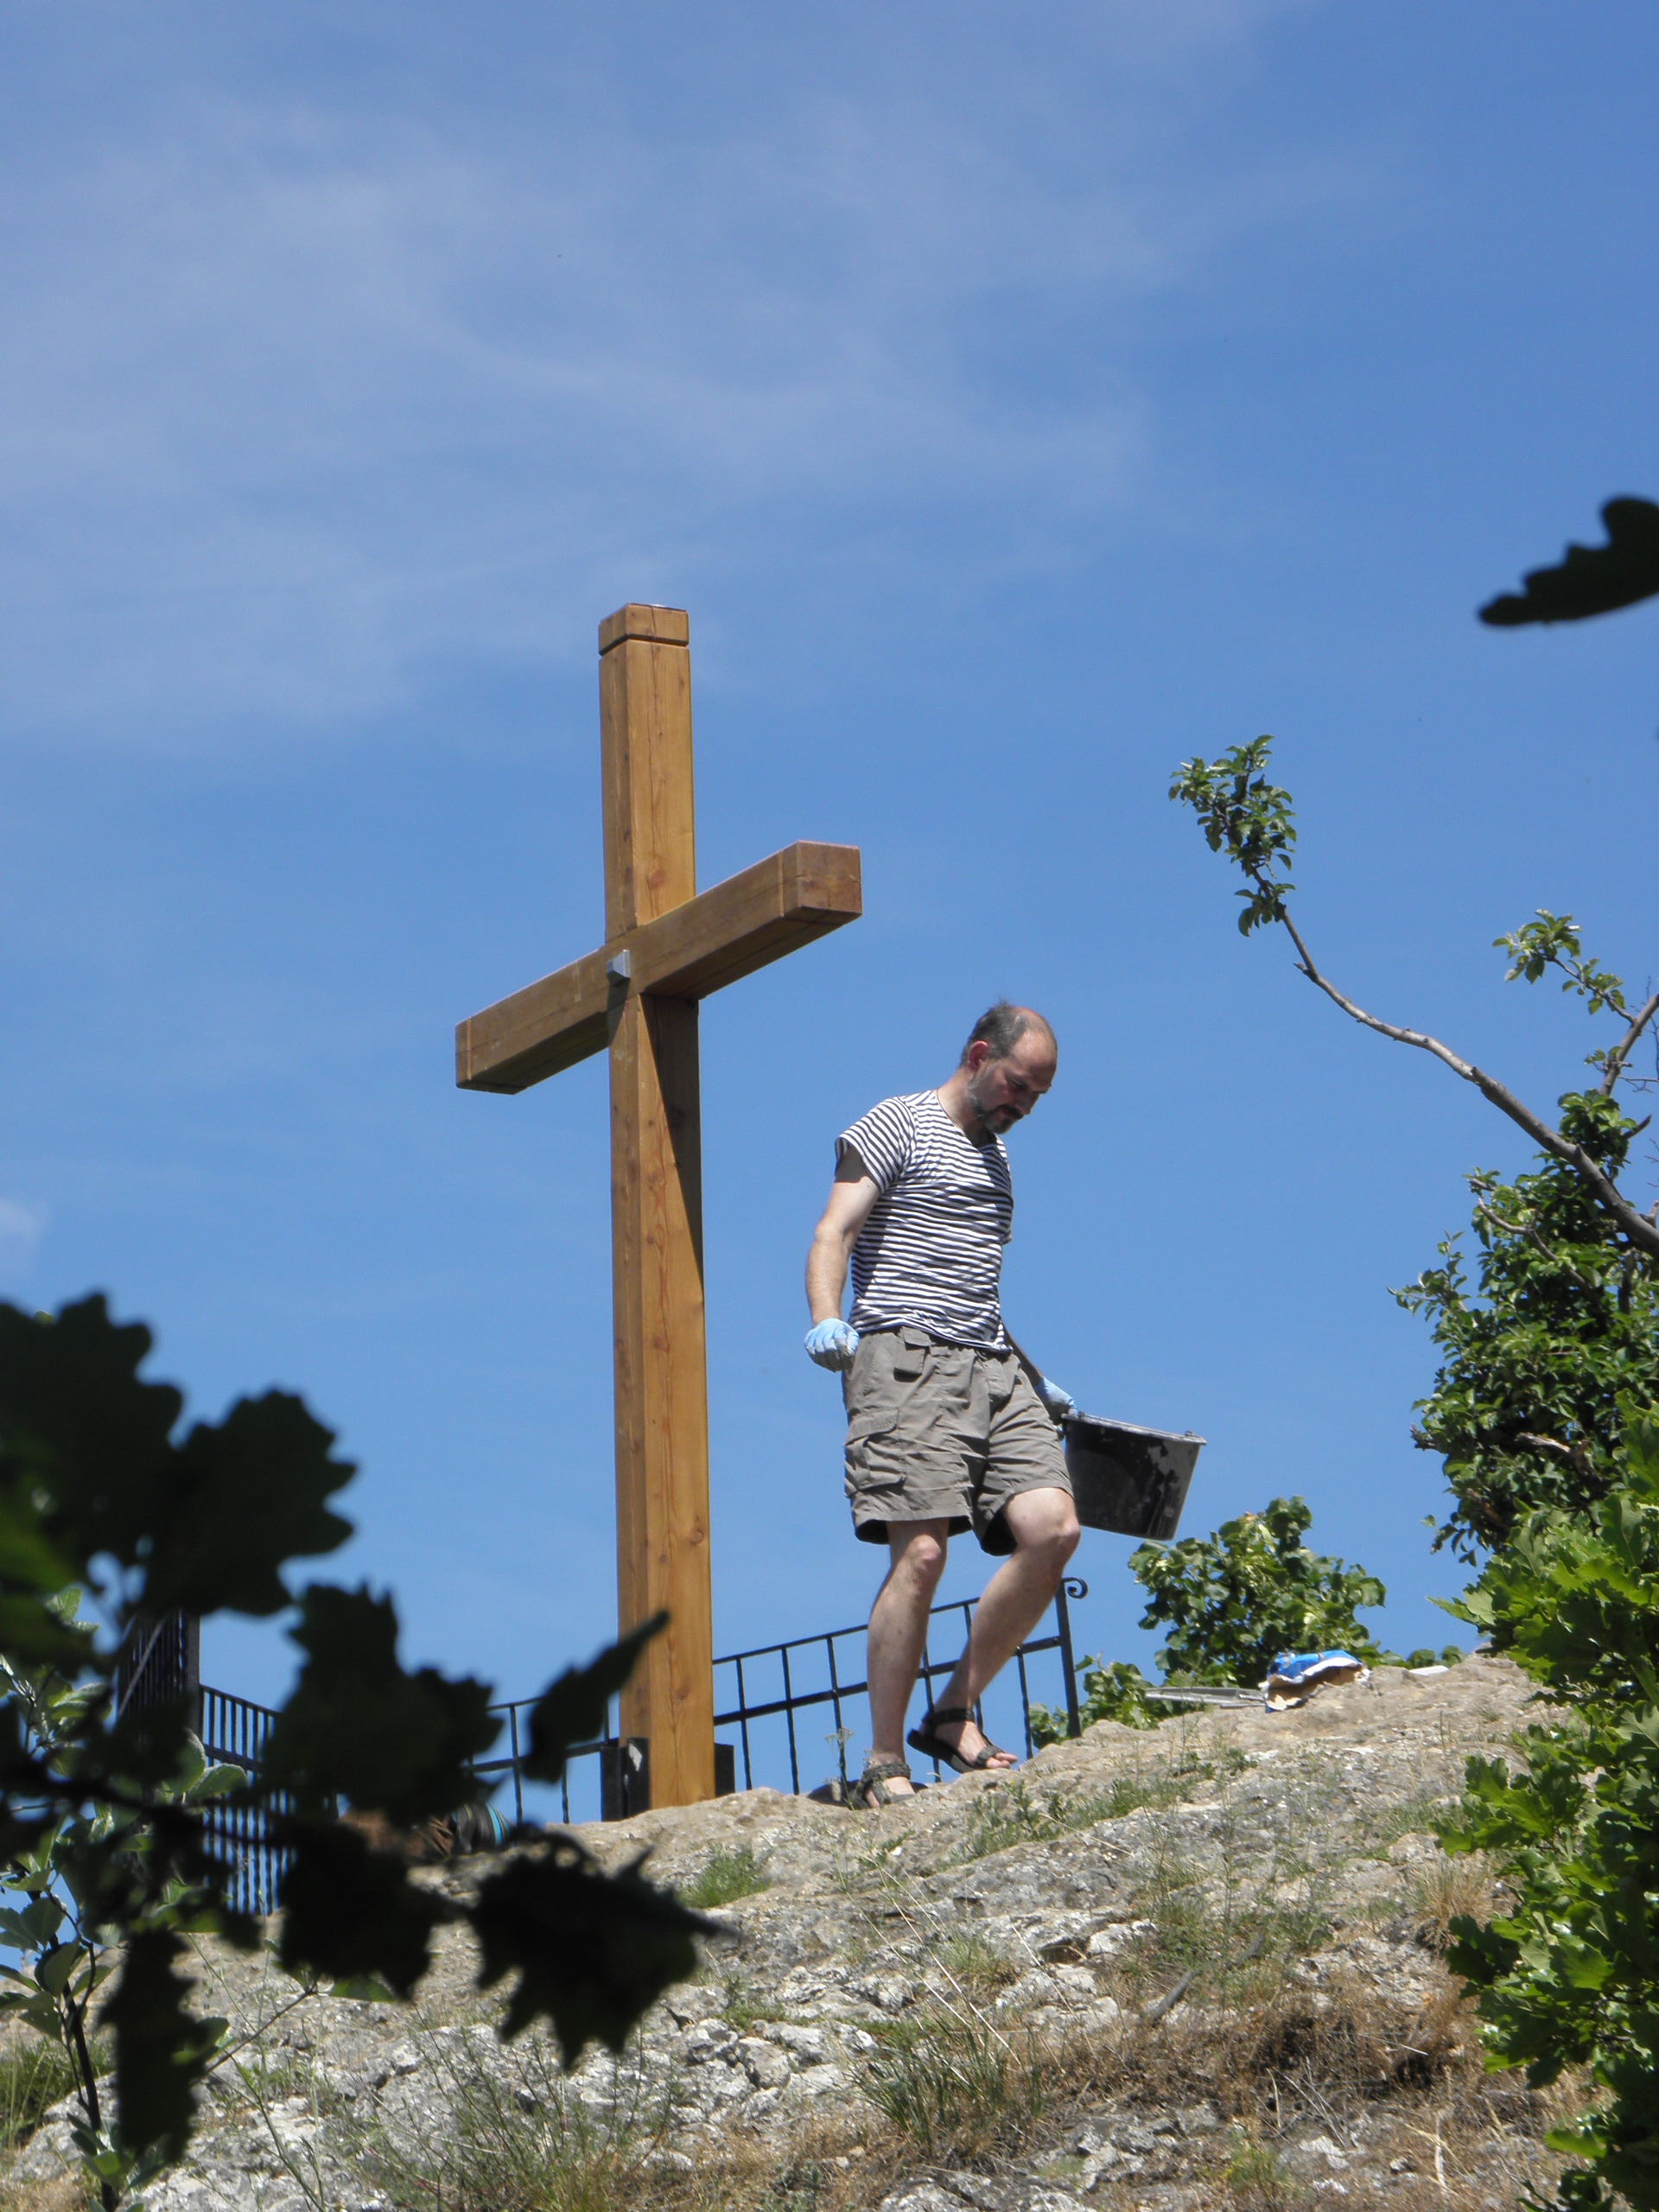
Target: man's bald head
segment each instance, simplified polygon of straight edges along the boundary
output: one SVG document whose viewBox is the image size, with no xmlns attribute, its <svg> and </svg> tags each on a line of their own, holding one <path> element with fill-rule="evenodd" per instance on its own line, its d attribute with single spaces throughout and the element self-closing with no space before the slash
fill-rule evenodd
<svg viewBox="0 0 1659 2212">
<path fill-rule="evenodd" d="M 960 1056 L 959 1065 L 965 1069 L 974 1064 L 973 1046 L 982 1042 L 990 1047 L 987 1054 L 977 1056 L 982 1061 L 1007 1059 L 1020 1039 L 1035 1030 L 1057 1060 L 1058 1042 L 1051 1024 L 1038 1011 L 1005 1001 L 996 1002 L 976 1023 Z"/>
<path fill-rule="evenodd" d="M 1058 1065 L 1058 1046 L 1050 1023 L 1033 1009 L 1000 1001 L 978 1020 L 963 1050 L 957 1070 L 939 1095 L 974 1141 L 1002 1135 L 1029 1113 L 1053 1083 Z"/>
</svg>

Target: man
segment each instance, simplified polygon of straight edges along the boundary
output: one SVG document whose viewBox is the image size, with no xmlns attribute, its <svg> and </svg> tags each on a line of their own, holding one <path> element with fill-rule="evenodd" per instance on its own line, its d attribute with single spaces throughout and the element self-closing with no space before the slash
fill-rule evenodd
<svg viewBox="0 0 1659 2212">
<path fill-rule="evenodd" d="M 913 1793 L 902 1733 L 950 1535 L 972 1528 L 985 1551 L 1007 1555 L 976 1608 L 969 1640 L 942 1698 L 908 1737 L 911 1746 L 962 1771 L 1007 1769 L 1015 1759 L 984 1738 L 971 1718 L 974 1705 L 1048 1606 L 1080 1535 L 1056 1423 L 1072 1402 L 1032 1366 L 1004 1330 L 998 1296 L 1002 1250 L 1011 1234 L 1014 1196 L 1002 1134 L 1031 1112 L 1054 1080 L 1058 1047 L 1041 1014 L 1001 1001 L 976 1022 L 954 1073 L 938 1090 L 882 1101 L 839 1137 L 835 1181 L 807 1261 L 810 1357 L 842 1373 L 847 1415 L 846 1486 L 859 1539 L 889 1544 L 891 1564 L 869 1619 L 868 1669 L 873 1741 L 855 1801 L 868 1809 Z M 849 1259 L 855 1297 L 849 1323 L 840 1316 Z"/>
</svg>

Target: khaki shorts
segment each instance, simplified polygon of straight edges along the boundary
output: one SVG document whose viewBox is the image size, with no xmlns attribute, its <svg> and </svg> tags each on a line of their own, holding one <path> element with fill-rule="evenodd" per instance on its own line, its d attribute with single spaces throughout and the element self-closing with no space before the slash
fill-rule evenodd
<svg viewBox="0 0 1659 2212">
<path fill-rule="evenodd" d="M 1006 1554 L 1015 1548 L 1001 1514 L 1011 1497 L 1037 1488 L 1071 1491 L 1059 1434 L 1015 1355 L 950 1345 L 915 1327 L 864 1333 L 842 1387 L 848 1414 L 845 1485 L 859 1539 L 878 1544 L 888 1541 L 889 1524 L 943 1519 L 954 1535 L 972 1529 L 986 1552 Z"/>
</svg>

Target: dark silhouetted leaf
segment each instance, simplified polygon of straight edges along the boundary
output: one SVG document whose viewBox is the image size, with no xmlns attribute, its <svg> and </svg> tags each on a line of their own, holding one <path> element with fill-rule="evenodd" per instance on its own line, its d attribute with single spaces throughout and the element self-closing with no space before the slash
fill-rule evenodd
<svg viewBox="0 0 1659 2212">
<path fill-rule="evenodd" d="M 1606 545 L 1590 548 L 1569 542 L 1560 565 L 1527 573 L 1522 594 L 1501 594 L 1479 609 L 1479 620 L 1496 627 L 1577 620 L 1622 608 L 1659 593 L 1659 505 L 1643 498 L 1628 496 L 1610 499 L 1600 511 L 1609 536 Z"/>
<path fill-rule="evenodd" d="M 278 1953 L 281 1964 L 291 1973 L 307 1968 L 346 1980 L 378 1976 L 399 1995 L 407 1997 L 429 1965 L 431 1931 L 453 1912 L 442 1899 L 413 1885 L 400 1855 L 372 1848 L 360 1832 L 337 1822 L 292 1822 L 283 1831 L 296 1854 L 281 1889 L 283 1918 Z"/>
<path fill-rule="evenodd" d="M 325 1503 L 353 1477 L 353 1465 L 330 1456 L 334 1433 L 315 1420 L 297 1396 L 275 1391 L 235 1404 L 220 1425 L 196 1425 L 183 1440 L 149 1560 L 142 1605 L 156 1618 L 172 1609 L 200 1615 L 222 1608 L 261 1617 L 284 1610 L 292 1599 L 278 1570 L 285 1560 L 327 1554 L 350 1536 L 353 1525 Z"/>
<path fill-rule="evenodd" d="M 178 1449 L 170 1441 L 184 1402 L 173 1385 L 140 1382 L 136 1372 L 152 1348 L 151 1333 L 141 1325 L 115 1325 L 98 1295 L 42 1319 L 0 1305 L 0 1579 L 14 1580 L 33 1541 L 44 1541 L 76 1574 L 103 1554 L 146 1573 L 142 1605 L 156 1617 L 175 1608 L 202 1615 L 222 1608 L 268 1616 L 292 1602 L 278 1570 L 286 1559 L 331 1552 L 352 1532 L 323 1502 L 352 1478 L 353 1466 L 328 1456 L 333 1437 L 295 1397 L 279 1392 L 237 1404 L 221 1425 L 197 1425 Z M 38 1530 L 26 1525 L 17 1509 L 38 1491 L 44 1498 Z"/>
<path fill-rule="evenodd" d="M 192 1984 L 174 1969 L 184 1949 L 182 1939 L 168 1929 L 149 1929 L 130 1938 L 113 1993 L 105 2008 L 104 2021 L 115 2031 L 116 2080 L 123 2144 L 129 2152 L 159 2151 L 169 2158 L 180 2155 L 188 2138 L 194 2106 L 194 2086 L 218 2037 L 213 2024 L 194 2018 L 185 2008 Z"/>
<path fill-rule="evenodd" d="M 490 1687 L 469 1679 L 450 1681 L 433 1669 L 407 1675 L 397 1661 L 397 1622 L 391 1599 L 315 1585 L 302 1600 L 302 1620 L 291 1633 L 308 1656 L 292 1696 L 273 1728 L 264 1753 L 261 1777 L 269 1788 L 289 1791 L 303 1811 L 316 1815 L 343 1796 L 356 1809 L 378 1811 L 400 1827 L 448 1812 L 481 1794 L 470 1763 L 489 1749 L 500 1728 L 488 1712 Z"/>
<path fill-rule="evenodd" d="M 483 1802 L 476 1764 L 499 1735 L 486 1684 L 401 1667 L 391 1601 L 317 1585 L 301 1601 L 301 1678 L 262 1749 L 257 1777 L 212 1766 L 194 1730 L 194 1700 L 138 1697 L 112 1718 L 113 1657 L 75 1618 L 88 1587 L 118 1628 L 227 1611 L 267 1616 L 289 1604 L 285 1562 L 334 1549 L 351 1531 L 328 1503 L 354 1471 L 331 1455 L 334 1439 L 295 1396 L 273 1391 L 175 1440 L 181 1393 L 137 1376 L 153 1341 L 143 1325 L 117 1326 L 97 1296 L 44 1318 L 0 1305 L 0 1932 L 20 1961 L 0 1968 L 0 2011 L 77 2051 L 103 1946 L 118 1946 L 124 1961 L 101 2018 L 116 2033 L 118 2123 L 85 2079 L 86 2121 L 73 2127 L 83 2177 L 110 2212 L 186 2147 L 199 2082 L 219 2048 L 219 2023 L 191 2018 L 181 1965 L 187 1936 L 211 1933 L 251 1949 L 264 1931 L 226 1902 L 232 1867 L 205 1825 L 207 1801 L 227 1795 L 270 1821 L 270 1840 L 288 1853 L 277 1955 L 290 1972 L 327 1976 L 340 1996 L 408 1998 L 430 1967 L 433 1930 L 462 1909 L 415 1883 L 403 1853 L 375 1847 L 383 1822 L 404 1830 Z M 709 1924 L 632 1871 L 613 1879 L 569 1843 L 512 1863 L 487 1884 L 477 1914 L 486 1985 L 513 1974 L 510 2025 L 550 2018 L 572 2059 L 596 2037 L 616 2049 L 659 1991 L 695 1970 L 694 1934 Z M 574 1742 L 595 1737 L 658 1619 L 548 1688 L 531 1719 L 530 1773 L 556 1777 Z M 340 1800 L 373 1819 L 342 1821 Z"/>
<path fill-rule="evenodd" d="M 130 1567 L 152 1527 L 156 1479 L 170 1454 L 169 1436 L 182 1408 L 181 1395 L 171 1385 L 139 1382 L 136 1372 L 152 1348 L 150 1332 L 141 1324 L 113 1325 L 101 1294 L 65 1306 L 54 1319 L 42 1319 L 0 1305 L 0 1450 L 8 1485 L 19 1475 L 38 1481 L 48 1495 L 47 1529 L 79 1565 L 105 1551 Z"/>
<path fill-rule="evenodd" d="M 546 1690 L 532 1709 L 528 1722 L 530 1750 L 522 1764 L 525 1777 L 553 1783 L 561 1778 L 570 1747 L 601 1737 L 605 1732 L 609 1699 L 625 1686 L 645 1645 L 667 1624 L 668 1614 L 661 1611 L 600 1655 L 586 1669 L 569 1669 Z"/>
<path fill-rule="evenodd" d="M 695 1936 L 714 1925 L 631 1869 L 607 1877 L 581 1847 L 564 1838 L 543 1850 L 515 1857 L 482 1883 L 470 1915 L 480 1943 L 480 1986 L 487 1989 L 510 1973 L 519 1976 L 509 1999 L 503 2032 L 512 2037 L 543 2015 L 554 2024 L 569 2068 L 593 2039 L 620 2051 L 633 2026 L 662 1991 L 696 1972 Z"/>
</svg>

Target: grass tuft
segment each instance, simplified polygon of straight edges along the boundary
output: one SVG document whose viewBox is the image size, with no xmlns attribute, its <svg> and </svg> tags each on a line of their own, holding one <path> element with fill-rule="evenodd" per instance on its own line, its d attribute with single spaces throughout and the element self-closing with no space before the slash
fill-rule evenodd
<svg viewBox="0 0 1659 2212">
<path fill-rule="evenodd" d="M 1274 2212 L 1293 2203 L 1307 2193 L 1295 2183 L 1281 2159 L 1267 2146 L 1243 2134 L 1237 2134 L 1224 2170 L 1224 2181 L 1237 2201 L 1258 2212 Z"/>
<path fill-rule="evenodd" d="M 713 1909 L 771 1888 L 771 1879 L 756 1858 L 752 1847 L 747 1844 L 734 1848 L 716 1850 L 706 1861 L 693 1883 L 680 1892 L 683 1901 L 696 1909 Z"/>
<path fill-rule="evenodd" d="M 1051 1789 L 1040 1802 L 1023 1779 L 989 1786 L 973 1805 L 960 1858 L 971 1861 L 1024 1843 L 1051 1841 L 1069 1832 L 1086 1827 L 1112 1814 L 1109 1798 Z"/>
<path fill-rule="evenodd" d="M 374 2123 L 345 2130 L 354 2173 L 396 2212 L 850 2212 L 889 2193 L 898 2155 L 870 2119 L 825 2113 L 804 2119 L 786 2145 L 737 2138 L 700 2148 L 696 2164 L 666 2157 L 672 2081 L 649 2090 L 624 2067 L 612 2073 L 608 2095 L 566 2079 L 553 2047 L 534 2036 L 509 2047 L 470 2034 L 434 2054 L 443 2082 L 445 2116 L 429 2122 L 410 2112 L 390 2126 Z"/>
<path fill-rule="evenodd" d="M 1493 1886 L 1491 1874 L 1479 1853 L 1455 1859 L 1445 1858 L 1429 1861 L 1413 1876 L 1408 1891 L 1420 1937 L 1442 1953 L 1452 1942 L 1452 1922 L 1465 1916 L 1484 1924 L 1493 1912 Z"/>
<path fill-rule="evenodd" d="M 22 2036 L 0 2056 L 0 2148 L 12 2150 L 26 2143 L 52 2106 L 78 2088 L 74 2065 L 67 2050 L 59 2043 L 31 2033 Z M 112 2060 L 102 2043 L 92 2045 L 92 2055 L 95 2072 L 101 2075 L 108 2071 Z"/>
<path fill-rule="evenodd" d="M 971 1929 L 948 1937 L 940 1946 L 936 1957 L 942 1973 L 964 1994 L 972 1999 L 985 1999 L 1018 1979 L 1021 1969 L 976 1930 Z"/>
<path fill-rule="evenodd" d="M 399 2208 L 431 2207 L 433 2212 L 632 2212 L 647 2196 L 650 2158 L 663 2137 L 663 2113 L 640 2100 L 591 2104 L 569 2093 L 551 2054 L 540 2043 L 526 2044 L 508 2066 L 488 2063 L 468 2039 L 438 2061 L 452 2101 L 453 2120 L 441 2130 L 370 2128 L 353 2147 L 363 2175 Z"/>
<path fill-rule="evenodd" d="M 867 2067 L 863 2085 L 866 2096 L 928 2159 L 956 2162 L 1020 2150 L 1030 2139 L 1048 2105 L 1048 2052 L 1039 2038 L 1027 2036 L 1017 2044 L 978 2013 L 950 2008 L 928 2011 L 878 2030 L 883 2049 Z"/>
<path fill-rule="evenodd" d="M 1376 1821 L 1372 1832 L 1376 1846 L 1383 1849 L 1408 1834 L 1432 1834 L 1436 1821 L 1445 1818 L 1452 1799 L 1445 1794 L 1422 1793 L 1384 1809 Z"/>
</svg>

